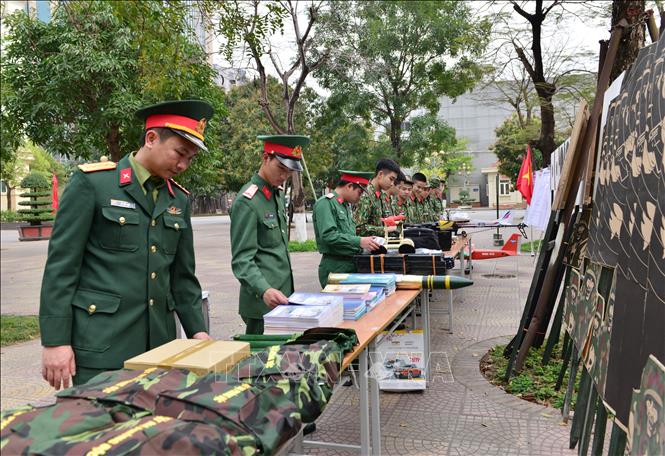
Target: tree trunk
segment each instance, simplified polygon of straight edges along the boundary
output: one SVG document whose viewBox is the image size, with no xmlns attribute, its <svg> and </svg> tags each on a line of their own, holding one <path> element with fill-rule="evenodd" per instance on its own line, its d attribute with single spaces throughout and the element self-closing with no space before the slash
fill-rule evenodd
<svg viewBox="0 0 665 456">
<path fill-rule="evenodd" d="M 621 40 L 617 56 L 610 77 L 610 81 L 614 80 L 634 62 L 640 49 L 644 46 L 645 40 L 645 25 L 636 23 L 640 21 L 645 9 L 645 0 L 613 0 L 612 7 L 612 26 L 614 27 L 621 19 L 625 18 L 629 24 L 629 28 L 625 30 Z"/>
<path fill-rule="evenodd" d="M 540 137 L 537 144 L 538 149 L 541 151 L 543 159 L 543 166 L 548 166 L 550 163 L 550 156 L 556 148 L 556 145 L 554 137 L 555 133 L 555 122 L 554 111 L 552 101 L 555 89 L 554 85 L 542 82 L 542 89 L 538 91 L 540 103 L 541 121 L 541 128 Z"/>
<path fill-rule="evenodd" d="M 119 130 L 119 126 L 112 126 L 106 135 L 106 139 L 107 149 L 110 155 L 110 160 L 117 163 L 122 157 L 120 149 L 119 138 L 120 140 Z"/>
<path fill-rule="evenodd" d="M 398 162 L 400 162 L 402 158 L 401 153 L 401 137 L 402 121 L 401 119 L 391 118 L 390 121 L 390 135 L 391 145 L 395 153 L 395 156 Z"/>
<path fill-rule="evenodd" d="M 13 205 L 12 207 L 13 200 L 12 196 L 13 191 L 13 187 L 11 187 L 7 184 L 6 183 L 7 193 L 7 210 L 9 211 L 13 211 Z"/>
</svg>

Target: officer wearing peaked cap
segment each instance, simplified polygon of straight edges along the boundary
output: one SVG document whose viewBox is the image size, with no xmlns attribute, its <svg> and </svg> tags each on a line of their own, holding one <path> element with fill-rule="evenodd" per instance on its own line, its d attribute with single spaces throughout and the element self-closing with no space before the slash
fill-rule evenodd
<svg viewBox="0 0 665 456">
<path fill-rule="evenodd" d="M 373 236 L 361 237 L 356 235 L 356 227 L 351 210 L 350 205 L 358 202 L 373 176 L 373 173 L 344 170 L 340 170 L 340 177 L 335 190 L 320 198 L 315 204 L 313 211 L 313 218 L 317 247 L 322 256 L 319 268 L 319 280 L 322 287 L 326 285 L 328 274 L 332 272 L 341 273 L 356 272 L 353 256 L 360 253 L 364 249 L 371 251 L 380 248 Z"/>
<path fill-rule="evenodd" d="M 101 371 L 122 368 L 125 360 L 174 339 L 176 335 L 175 312 L 179 318 L 188 336 L 199 339 L 209 339 L 201 309 L 201 288 L 196 277 L 188 192 L 171 179 L 187 168 L 199 149 L 206 150 L 204 135 L 206 122 L 213 116 L 213 108 L 206 102 L 195 100 L 165 102 L 142 109 L 136 113 L 146 126 L 143 143 L 139 150 L 124 157 L 117 164 L 110 161 L 80 165 L 67 186 L 55 221 L 42 283 L 40 306 L 40 326 L 43 349 L 42 372 L 44 378 L 58 390 L 62 383 L 67 388 L 71 375 L 75 384 L 82 384 Z"/>
<path fill-rule="evenodd" d="M 258 172 L 241 189 L 230 210 L 231 224 L 232 271 L 240 283 L 239 313 L 246 325 L 246 334 L 263 334 L 263 315 L 278 305 L 288 303 L 288 297 L 293 291 L 294 287 L 290 259 L 288 252 L 288 227 L 285 208 L 284 192 L 280 188 L 293 171 L 302 171 L 301 161 L 303 150 L 309 143 L 309 137 L 296 135 L 257 136 L 263 143 L 262 163 Z"/>
</svg>

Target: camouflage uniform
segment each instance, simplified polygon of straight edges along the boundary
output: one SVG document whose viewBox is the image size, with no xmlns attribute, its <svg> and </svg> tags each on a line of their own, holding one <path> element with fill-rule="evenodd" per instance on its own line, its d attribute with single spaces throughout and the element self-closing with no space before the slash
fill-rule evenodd
<svg viewBox="0 0 665 456">
<path fill-rule="evenodd" d="M 367 187 L 366 191 L 356 205 L 353 212 L 353 216 L 356 226 L 356 234 L 362 237 L 367 236 L 384 236 L 384 228 L 381 218 L 392 215 L 392 209 L 390 206 L 388 195 L 375 187 L 370 183 Z"/>
</svg>

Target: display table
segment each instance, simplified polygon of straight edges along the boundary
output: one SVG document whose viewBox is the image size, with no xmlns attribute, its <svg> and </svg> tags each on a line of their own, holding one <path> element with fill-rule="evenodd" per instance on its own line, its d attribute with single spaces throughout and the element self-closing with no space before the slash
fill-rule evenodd
<svg viewBox="0 0 665 456">
<path fill-rule="evenodd" d="M 360 414 L 360 445 L 353 445 L 297 439 L 291 451 L 298 454 L 303 454 L 303 446 L 356 450 L 365 455 L 379 455 L 381 451 L 381 439 L 379 389 L 378 381 L 371 375 L 370 370 L 377 344 L 383 336 L 382 332 L 387 329 L 390 334 L 409 314 L 413 315 L 415 321 L 415 308 L 418 296 L 420 296 L 423 335 L 424 339 L 424 354 L 427 377 L 429 377 L 430 332 L 429 317 L 429 295 L 428 290 L 398 290 L 357 321 L 345 321 L 338 327 L 355 329 L 359 342 L 352 351 L 345 356 L 342 363 L 342 370 L 347 369 L 351 363 L 357 359 L 359 363 L 359 373 L 357 381 L 360 392 L 359 410 Z"/>
</svg>

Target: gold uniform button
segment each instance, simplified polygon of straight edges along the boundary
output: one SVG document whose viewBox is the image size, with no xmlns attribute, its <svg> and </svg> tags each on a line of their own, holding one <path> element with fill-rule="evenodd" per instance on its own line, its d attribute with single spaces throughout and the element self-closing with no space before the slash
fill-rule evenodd
<svg viewBox="0 0 665 456">
<path fill-rule="evenodd" d="M 150 276 L 152 277 L 150 278 L 154 280 L 155 278 L 156 280 L 157 274 L 155 272 L 152 272 Z"/>
<path fill-rule="evenodd" d="M 96 306 L 95 304 L 91 304 L 90 306 L 89 304 L 88 310 L 89 314 L 93 314 L 96 310 Z"/>
<path fill-rule="evenodd" d="M 124 225 L 126 221 L 125 217 L 121 217 L 123 216 L 119 217 L 119 219 L 118 219 L 120 224 L 123 225 Z"/>
<path fill-rule="evenodd" d="M 156 220 L 154 219 L 151 220 L 151 225 L 152 227 L 156 226 Z"/>
<path fill-rule="evenodd" d="M 176 230 L 179 230 L 180 227 L 178 223 L 175 223 L 174 226 Z"/>
<path fill-rule="evenodd" d="M 152 306 L 154 305 L 154 299 L 150 299 L 149 301 L 149 305 Z"/>
<path fill-rule="evenodd" d="M 150 248 L 150 249 L 152 253 L 156 253 L 157 249 L 158 248 L 154 245 L 153 244 Z"/>
</svg>

